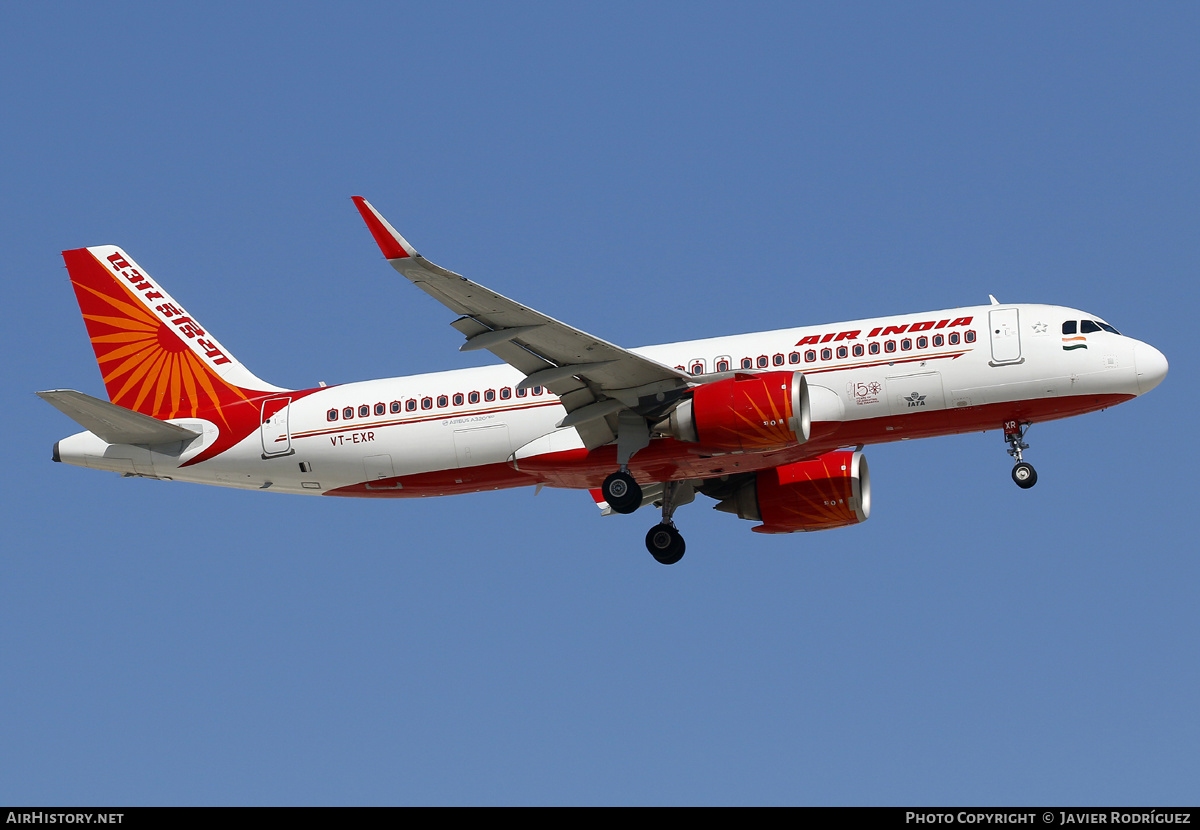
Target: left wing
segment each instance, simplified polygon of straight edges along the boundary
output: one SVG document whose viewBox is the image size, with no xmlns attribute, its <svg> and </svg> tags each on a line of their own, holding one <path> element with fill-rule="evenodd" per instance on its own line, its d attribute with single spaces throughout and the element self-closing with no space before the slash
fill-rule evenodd
<svg viewBox="0 0 1200 830">
<path fill-rule="evenodd" d="M 588 450 L 614 441 L 621 411 L 631 410 L 644 417 L 656 417 L 669 410 L 693 381 L 689 375 L 615 345 L 533 310 L 424 259 L 363 197 L 355 196 L 353 200 L 388 262 L 405 277 L 461 317 L 451 324 L 468 338 L 461 351 L 485 349 L 527 375 L 520 387 L 545 386 L 559 397 L 568 414 L 559 425 L 576 427 Z"/>
</svg>

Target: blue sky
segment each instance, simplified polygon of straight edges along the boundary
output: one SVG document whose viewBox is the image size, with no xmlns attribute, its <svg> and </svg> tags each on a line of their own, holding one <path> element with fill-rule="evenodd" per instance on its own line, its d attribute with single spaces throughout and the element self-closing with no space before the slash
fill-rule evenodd
<svg viewBox="0 0 1200 830">
<path fill-rule="evenodd" d="M 1195 804 L 1200 794 L 1200 618 L 1194 525 L 1197 375 L 1192 357 L 1200 260 L 1200 11 L 1192 4 L 548 4 L 167 4 L 6 4 L 0 59 L 0 234 L 9 257 L 3 428 L 11 440 L 2 484 L 7 542 L 0 567 L 0 804 Z M 1017 490 L 999 432 L 868 448 L 875 497 L 870 522 L 848 530 L 767 538 L 701 500 L 676 514 L 690 547 L 680 566 L 658 567 L 642 548 L 649 514 L 601 519 L 585 493 L 544 490 L 392 503 L 277 496 L 133 479 L 51 464 L 50 446 L 75 426 L 32 394 L 48 387 L 104 392 L 58 252 L 83 245 L 121 244 L 261 378 L 294 387 L 461 367 L 490 357 L 460 354 L 451 314 L 388 269 L 348 198 L 364 194 L 430 259 L 618 344 L 635 345 L 1005 300 L 1083 307 L 1167 354 L 1172 372 L 1154 393 L 1115 409 L 1030 430 L 1038 487 Z"/>
</svg>

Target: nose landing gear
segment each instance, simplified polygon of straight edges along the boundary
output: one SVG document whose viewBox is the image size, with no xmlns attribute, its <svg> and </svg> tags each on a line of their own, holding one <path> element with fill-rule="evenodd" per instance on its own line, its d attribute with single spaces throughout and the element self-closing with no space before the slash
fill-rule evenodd
<svg viewBox="0 0 1200 830">
<path fill-rule="evenodd" d="M 1021 424 L 1015 420 L 1004 421 L 1004 439 L 1010 448 L 1006 451 L 1017 461 L 1011 472 L 1013 481 L 1022 489 L 1029 489 L 1037 483 L 1037 473 L 1033 466 L 1023 460 L 1023 451 L 1029 449 L 1029 445 L 1024 442 L 1024 437 L 1031 425 L 1030 423 Z"/>
</svg>

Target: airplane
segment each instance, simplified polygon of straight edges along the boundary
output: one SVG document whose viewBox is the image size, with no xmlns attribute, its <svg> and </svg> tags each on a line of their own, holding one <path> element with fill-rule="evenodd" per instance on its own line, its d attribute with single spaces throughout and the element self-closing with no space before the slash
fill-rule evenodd
<svg viewBox="0 0 1200 830">
<path fill-rule="evenodd" d="M 1030 424 L 1101 410 L 1146 393 L 1163 381 L 1169 368 L 1164 354 L 1085 311 L 1053 305 L 991 304 L 625 349 L 561 322 L 425 260 L 365 198 L 352 199 L 388 264 L 458 316 L 451 325 L 466 338 L 460 351 L 488 350 L 503 364 L 292 391 L 260 380 L 119 247 L 98 246 L 62 252 L 107 391 L 108 401 L 69 389 L 36 393 L 85 429 L 54 444 L 53 461 L 135 476 L 286 493 L 367 498 L 421 498 L 528 486 L 588 489 L 603 514 L 627 514 L 654 504 L 661 519 L 646 535 L 647 550 L 662 564 L 678 563 L 687 547 L 674 521 L 675 510 L 700 494 L 716 500 L 715 509 L 758 523 L 752 530 L 773 535 L 854 526 L 870 517 L 871 483 L 863 449 L 867 444 L 1000 429 L 1014 464 L 1011 477 L 1022 489 L 1034 486 L 1038 474 L 1023 456 Z"/>
</svg>

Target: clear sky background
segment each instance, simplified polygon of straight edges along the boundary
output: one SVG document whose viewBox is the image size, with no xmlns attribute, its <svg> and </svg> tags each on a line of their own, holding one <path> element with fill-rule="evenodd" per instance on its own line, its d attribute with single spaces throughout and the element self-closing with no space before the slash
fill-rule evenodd
<svg viewBox="0 0 1200 830">
<path fill-rule="evenodd" d="M 1196 804 L 1200 799 L 1200 558 L 1195 536 L 1198 385 L 1195 358 L 1200 260 L 1200 7 L 1193 3 L 607 4 L 5 4 L 0 11 L 0 230 L 5 266 L 3 552 L 0 558 L 0 804 Z M 451 314 L 387 267 L 348 198 L 364 194 L 430 259 L 613 342 L 629 346 L 1005 300 L 1086 308 L 1167 354 L 1172 372 L 1151 395 L 1105 412 L 1033 427 L 1029 437 L 1040 484 L 1019 491 L 999 432 L 868 448 L 875 499 L 866 525 L 825 533 L 762 537 L 703 498 L 676 514 L 689 548 L 679 566 L 659 567 L 642 547 L 653 513 L 601 519 L 587 493 L 545 490 L 397 502 L 292 497 L 132 479 L 50 463 L 52 443 L 78 428 L 32 393 L 62 387 L 105 394 L 59 252 L 84 245 L 121 244 L 260 377 L 291 388 L 454 368 L 492 360 L 459 352 Z"/>
</svg>

